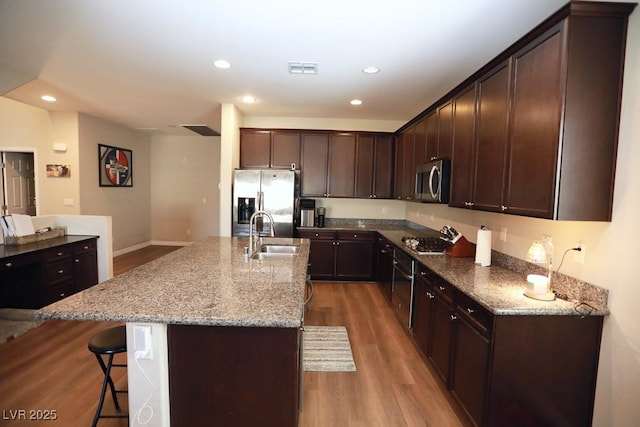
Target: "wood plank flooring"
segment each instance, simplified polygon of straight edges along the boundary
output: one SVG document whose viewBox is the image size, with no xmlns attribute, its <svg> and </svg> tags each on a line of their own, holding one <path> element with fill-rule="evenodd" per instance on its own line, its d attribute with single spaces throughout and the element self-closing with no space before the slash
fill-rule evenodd
<svg viewBox="0 0 640 427">
<path fill-rule="evenodd" d="M 422 358 L 409 336 L 396 319 L 391 309 L 374 283 L 316 283 L 314 298 L 309 306 L 304 322 L 309 325 L 345 325 L 348 331 L 358 372 L 339 373 L 323 372 L 305 372 L 303 409 L 300 421 L 300 427 L 321 427 L 470 426 L 469 422 Z M 93 354 L 86 347 L 90 336 L 114 323 L 51 320 L 0 347 L 0 426 L 15 426 L 90 426 L 101 388 L 102 374 Z M 114 258 L 114 275 L 120 273 L 178 248 L 153 246 Z M 15 410 L 25 410 L 28 419 L 30 410 L 56 410 L 57 421 L 17 420 L 10 419 Z M 113 377 L 119 388 L 126 388 L 126 370 L 116 369 Z M 102 427 L 119 427 L 128 425 L 125 420 L 103 419 L 97 424 Z M 105 400 L 105 413 L 113 411 L 111 400 L 108 396 Z M 126 395 L 122 399 L 126 410 Z"/>
</svg>

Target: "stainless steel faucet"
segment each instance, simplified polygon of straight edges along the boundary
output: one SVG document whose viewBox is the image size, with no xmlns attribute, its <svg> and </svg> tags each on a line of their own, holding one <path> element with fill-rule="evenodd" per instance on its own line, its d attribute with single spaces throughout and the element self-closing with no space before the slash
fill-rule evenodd
<svg viewBox="0 0 640 427">
<path fill-rule="evenodd" d="M 270 223 L 270 236 L 275 238 L 274 220 L 271 214 L 267 212 L 262 210 L 258 210 L 251 215 L 249 223 L 249 253 L 253 254 L 255 247 L 256 249 L 254 240 L 260 237 L 259 233 L 256 228 L 255 236 L 254 233 L 254 222 L 258 216 L 265 216 L 269 219 Z"/>
</svg>

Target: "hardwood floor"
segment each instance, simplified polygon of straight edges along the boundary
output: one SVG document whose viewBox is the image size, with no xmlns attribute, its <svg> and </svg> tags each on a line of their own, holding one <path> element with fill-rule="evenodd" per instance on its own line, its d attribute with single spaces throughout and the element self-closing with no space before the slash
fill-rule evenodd
<svg viewBox="0 0 640 427">
<path fill-rule="evenodd" d="M 305 372 L 303 409 L 300 421 L 300 427 L 332 427 L 469 426 L 469 422 L 424 361 L 374 283 L 316 283 L 314 296 L 305 318 L 306 325 L 345 325 L 348 331 L 357 371 L 345 373 Z M 55 424 L 61 426 L 87 426 L 91 423 L 101 388 L 102 374 L 94 356 L 87 349 L 87 343 L 92 335 L 114 323 L 51 320 L 0 347 L 0 426 L 43 426 Z M 178 248 L 174 247 L 150 247 L 114 258 L 114 275 L 120 273 Z M 30 410 L 56 411 L 57 421 L 29 420 Z M 126 388 L 126 370 L 116 369 L 113 376 L 118 388 Z M 127 426 L 126 420 L 102 419 L 98 425 L 102 427 Z M 108 396 L 105 400 L 105 414 L 114 411 L 111 400 Z M 25 410 L 27 419 L 12 419 L 21 410 Z M 122 396 L 123 408 L 126 412 L 126 396 Z"/>
</svg>

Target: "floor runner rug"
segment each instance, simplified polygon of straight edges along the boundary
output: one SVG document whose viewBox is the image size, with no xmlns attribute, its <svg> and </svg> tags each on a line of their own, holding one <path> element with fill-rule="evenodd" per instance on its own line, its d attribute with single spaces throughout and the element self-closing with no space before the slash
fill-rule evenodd
<svg viewBox="0 0 640 427">
<path fill-rule="evenodd" d="M 351 372 L 356 371 L 356 369 L 346 328 L 343 326 L 305 326 L 303 336 L 303 365 L 305 371 L 330 372 Z"/>
</svg>

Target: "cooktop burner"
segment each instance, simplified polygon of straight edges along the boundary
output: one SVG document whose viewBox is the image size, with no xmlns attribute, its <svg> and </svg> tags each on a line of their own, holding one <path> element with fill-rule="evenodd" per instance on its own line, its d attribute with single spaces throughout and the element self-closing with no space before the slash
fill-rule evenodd
<svg viewBox="0 0 640 427">
<path fill-rule="evenodd" d="M 415 237 L 407 236 L 402 238 L 402 242 L 409 248 L 416 253 L 421 255 L 428 254 L 444 254 L 445 250 L 450 247 L 449 243 L 442 239 L 437 237 Z"/>
</svg>

